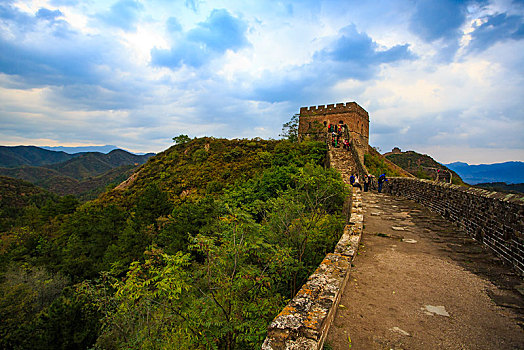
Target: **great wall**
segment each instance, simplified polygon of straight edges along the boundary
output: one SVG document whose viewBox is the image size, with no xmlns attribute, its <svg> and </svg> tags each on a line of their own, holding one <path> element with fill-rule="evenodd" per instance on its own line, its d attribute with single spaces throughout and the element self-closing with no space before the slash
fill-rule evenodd
<svg viewBox="0 0 524 350">
<path fill-rule="evenodd" d="M 515 285 L 524 275 L 524 195 L 505 194 L 409 177 L 391 178 L 380 197 L 405 198 L 416 201 L 445 218 L 446 225 L 461 237 L 459 231 L 483 244 L 487 251 L 482 252 L 484 259 L 500 260 L 518 276 Z M 352 196 L 347 201 L 347 224 L 334 252 L 327 255 L 321 264 L 295 296 L 268 327 L 268 335 L 261 349 L 322 349 L 339 309 L 340 301 L 350 279 L 353 261 L 358 251 L 366 222 L 363 212 L 365 198 L 372 198 L 373 203 L 378 203 L 371 194 L 364 196 L 360 189 L 352 187 Z M 328 165 L 338 170 L 347 184 L 351 174 L 368 175 L 364 163 L 364 154 L 377 151 L 369 147 L 369 114 L 355 102 L 349 102 L 322 106 L 302 107 L 300 111 L 299 128 L 299 140 L 310 138 L 324 141 L 329 144 Z M 327 129 L 330 124 L 344 125 L 345 134 L 350 140 L 349 149 L 334 148 L 330 144 Z M 516 332 L 516 340 L 512 340 L 511 335 L 507 336 L 508 344 L 519 347 L 524 345 L 524 337 L 511 325 L 502 327 Z M 518 304 L 520 332 L 524 327 L 523 288 Z M 393 230 L 403 231 L 407 228 L 393 226 Z M 338 327 L 348 327 L 350 333 L 352 325 L 338 325 Z M 401 212 L 403 218 L 410 217 L 409 213 Z M 452 342 L 451 348 L 463 348 Z M 384 236 L 394 237 L 396 235 L 383 233 Z M 513 348 L 495 344 L 499 348 Z M 350 348 L 352 339 L 347 335 Z M 412 215 L 421 211 L 417 208 Z M 401 330 L 403 335 L 409 334 Z"/>
</svg>

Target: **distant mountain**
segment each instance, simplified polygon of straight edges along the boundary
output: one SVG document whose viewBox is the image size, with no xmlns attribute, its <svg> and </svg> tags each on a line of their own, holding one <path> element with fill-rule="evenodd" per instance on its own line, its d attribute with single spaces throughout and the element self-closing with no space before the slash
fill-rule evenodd
<svg viewBox="0 0 524 350">
<path fill-rule="evenodd" d="M 61 174 L 79 180 L 85 179 L 89 177 L 100 175 L 112 169 L 125 165 L 132 165 L 137 166 L 145 163 L 152 154 L 142 155 L 135 155 L 123 150 L 117 149 L 106 154 L 95 152 L 82 153 L 71 159 L 65 162 L 54 164 L 46 167 L 57 171 Z"/>
<path fill-rule="evenodd" d="M 524 183 L 512 184 L 507 184 L 503 182 L 494 182 L 492 183 L 479 183 L 475 185 L 475 187 L 479 187 L 487 190 L 494 191 L 512 193 L 524 193 Z"/>
<path fill-rule="evenodd" d="M 514 162 L 509 162 L 490 164 L 471 165 L 462 162 L 458 162 L 447 164 L 448 167 L 458 173 L 467 183 L 472 184 L 498 182 L 504 182 L 508 184 L 524 183 L 524 162 L 512 161 Z"/>
<path fill-rule="evenodd" d="M 446 166 L 436 161 L 428 155 L 410 151 L 402 152 L 399 150 L 395 152 L 389 152 L 384 155 L 387 159 L 394 163 L 398 166 L 419 178 L 426 179 L 436 179 L 437 169 L 450 171 L 452 175 L 451 178 L 453 184 L 464 184 L 463 180 L 460 173 L 454 171 L 454 169 L 446 167 Z"/>
<path fill-rule="evenodd" d="M 115 149 L 119 149 L 119 147 L 112 145 L 106 145 L 102 146 L 83 146 L 75 147 L 53 146 L 41 146 L 40 148 L 53 151 L 60 151 L 71 154 L 86 152 L 93 152 L 108 153 Z"/>
<path fill-rule="evenodd" d="M 26 165 L 33 166 L 40 166 L 63 162 L 73 158 L 73 155 L 62 152 L 51 151 L 33 146 L 0 146 L 0 167 L 14 167 Z"/>
<path fill-rule="evenodd" d="M 109 185 L 115 185 L 124 180 L 139 166 L 145 163 L 152 154 L 140 155 L 135 155 L 120 149 L 113 150 L 107 154 L 96 152 L 78 153 L 71 155 L 61 151 L 59 152 L 51 151 L 31 146 L 19 146 L 15 147 L 0 147 L 0 164 L 4 167 L 0 167 L 0 175 L 6 176 L 27 181 L 60 195 L 74 194 L 83 199 L 92 199 Z"/>
</svg>

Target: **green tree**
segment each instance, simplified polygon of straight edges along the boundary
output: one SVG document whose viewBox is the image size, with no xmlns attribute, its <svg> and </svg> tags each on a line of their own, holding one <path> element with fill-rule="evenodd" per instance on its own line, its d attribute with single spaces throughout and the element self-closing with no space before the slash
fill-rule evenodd
<svg viewBox="0 0 524 350">
<path fill-rule="evenodd" d="M 268 234 L 272 243 L 283 245 L 290 248 L 294 264 L 288 269 L 289 279 L 289 297 L 294 296 L 309 274 L 320 262 L 328 252 L 332 251 L 342 232 L 344 220 L 336 215 L 341 212 L 348 191 L 339 174 L 331 169 L 325 170 L 318 166 L 308 164 L 294 176 L 294 186 L 276 198 L 269 200 L 268 210 L 266 214 L 266 221 L 268 225 Z"/>
<path fill-rule="evenodd" d="M 283 124 L 282 132 L 281 136 L 287 139 L 292 142 L 298 142 L 298 136 L 299 118 L 300 114 L 296 114 L 291 117 L 291 119 L 287 123 Z"/>
<path fill-rule="evenodd" d="M 145 253 L 146 258 L 143 263 L 133 262 L 124 279 L 120 280 L 105 273 L 104 279 L 97 284 L 90 283 L 86 281 L 78 286 L 78 292 L 95 301 L 103 316 L 102 333 L 97 342 L 98 347 L 105 349 L 120 349 L 124 348 L 141 349 L 154 349 L 167 348 L 175 344 L 179 348 L 190 348 L 193 341 L 199 334 L 193 329 L 183 298 L 190 288 L 189 275 L 187 269 L 189 265 L 189 255 L 180 252 L 174 255 L 168 255 L 153 247 Z"/>
<path fill-rule="evenodd" d="M 268 323 L 284 305 L 284 299 L 274 288 L 282 277 L 280 270 L 289 258 L 287 251 L 276 245 L 269 245 L 261 234 L 259 225 L 255 223 L 247 213 L 237 209 L 229 209 L 229 213 L 220 218 L 219 234 L 215 236 L 196 235 L 191 246 L 204 256 L 204 262 L 195 272 L 194 284 L 198 292 L 192 308 L 199 313 L 198 328 L 203 336 L 200 342 L 211 348 L 228 349 L 253 349 L 259 347 L 265 336 Z"/>
<path fill-rule="evenodd" d="M 66 274 L 72 277 L 75 282 L 79 282 L 87 278 L 93 278 L 97 276 L 100 271 L 109 270 L 110 266 L 110 261 L 104 257 L 108 248 L 124 229 L 126 224 L 128 215 L 124 210 L 113 205 L 103 207 L 92 203 L 83 207 L 68 218 L 61 229 L 63 235 L 59 240 L 63 242 L 61 268 Z"/>
<path fill-rule="evenodd" d="M 181 135 L 174 137 L 173 138 L 174 143 L 178 145 L 179 144 L 184 144 L 192 140 L 187 136 L 189 135 L 181 134 Z"/>
</svg>

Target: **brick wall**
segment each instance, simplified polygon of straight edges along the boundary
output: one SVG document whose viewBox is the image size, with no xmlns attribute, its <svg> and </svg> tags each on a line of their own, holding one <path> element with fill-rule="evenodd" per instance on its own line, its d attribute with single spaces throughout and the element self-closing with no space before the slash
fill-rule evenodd
<svg viewBox="0 0 524 350">
<path fill-rule="evenodd" d="M 355 102 L 342 103 L 305 107 L 300 107 L 300 114 L 298 131 L 300 140 L 306 137 L 314 139 L 319 139 L 323 140 L 329 124 L 343 124 L 347 125 L 349 132 L 357 150 L 363 156 L 367 152 L 369 140 L 369 115 L 364 109 Z"/>
<path fill-rule="evenodd" d="M 416 201 L 456 223 L 464 229 L 475 239 L 485 244 L 506 262 L 514 266 L 520 275 L 524 275 L 524 195 L 508 194 L 461 186 L 411 178 L 390 178 L 384 192 L 405 197 Z"/>
</svg>

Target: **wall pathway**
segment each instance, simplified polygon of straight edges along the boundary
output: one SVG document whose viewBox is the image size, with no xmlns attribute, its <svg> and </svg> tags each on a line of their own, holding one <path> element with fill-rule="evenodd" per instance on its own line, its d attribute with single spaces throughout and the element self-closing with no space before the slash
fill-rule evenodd
<svg viewBox="0 0 524 350">
<path fill-rule="evenodd" d="M 358 256 L 354 260 L 350 280 L 346 285 L 326 341 L 333 350 L 344 350 L 373 349 L 524 349 L 524 286 L 521 278 L 498 258 L 484 245 L 474 240 L 455 225 L 413 201 L 383 194 L 363 193 L 364 228 Z"/>
</svg>

